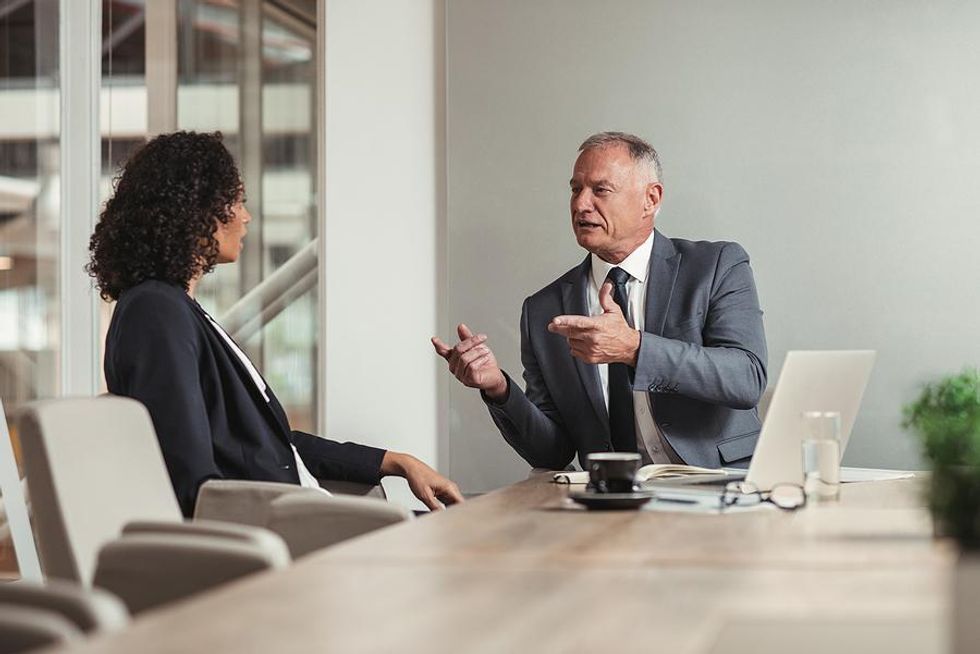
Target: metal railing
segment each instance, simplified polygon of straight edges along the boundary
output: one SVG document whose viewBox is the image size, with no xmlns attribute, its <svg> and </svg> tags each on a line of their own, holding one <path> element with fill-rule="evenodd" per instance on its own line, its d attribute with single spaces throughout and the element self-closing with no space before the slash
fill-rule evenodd
<svg viewBox="0 0 980 654">
<path fill-rule="evenodd" d="M 317 247 L 318 239 L 313 239 L 274 272 L 247 293 L 222 316 L 219 322 L 227 333 L 238 342 L 243 343 L 263 328 L 291 304 L 316 285 L 318 276 L 317 269 Z"/>
</svg>

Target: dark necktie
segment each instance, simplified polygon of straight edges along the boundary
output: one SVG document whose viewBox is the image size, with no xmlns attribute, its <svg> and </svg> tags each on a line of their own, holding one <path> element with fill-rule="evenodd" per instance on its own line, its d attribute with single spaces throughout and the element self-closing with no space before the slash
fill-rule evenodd
<svg viewBox="0 0 980 654">
<path fill-rule="evenodd" d="M 615 451 L 633 452 L 637 450 L 635 431 L 633 394 L 632 393 L 632 382 L 633 372 L 630 366 L 623 363 L 609 363 L 608 370 L 609 415 L 612 445 Z M 613 283 L 613 296 L 623 313 L 624 317 L 628 322 L 628 298 L 626 285 L 631 275 L 619 267 L 615 267 L 608 273 L 607 280 Z"/>
</svg>

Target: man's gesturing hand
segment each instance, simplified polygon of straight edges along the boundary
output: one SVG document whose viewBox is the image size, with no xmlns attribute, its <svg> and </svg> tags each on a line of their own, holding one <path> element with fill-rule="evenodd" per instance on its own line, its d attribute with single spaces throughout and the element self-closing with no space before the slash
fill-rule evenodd
<svg viewBox="0 0 980 654">
<path fill-rule="evenodd" d="M 483 334 L 474 335 L 465 324 L 459 324 L 457 330 L 460 342 L 451 348 L 437 337 L 430 339 L 436 352 L 448 362 L 450 371 L 460 382 L 469 387 L 481 389 L 486 395 L 495 400 L 503 399 L 507 392 L 507 381 L 499 367 L 493 353 L 486 344 L 487 336 Z"/>
<path fill-rule="evenodd" d="M 629 326 L 619 306 L 612 297 L 612 283 L 605 282 L 599 292 L 599 301 L 604 313 L 591 317 L 572 315 L 563 315 L 555 317 L 547 326 L 550 332 L 562 335 L 567 339 L 572 355 L 587 363 L 624 363 L 635 367 L 640 343 L 640 333 Z"/>
</svg>

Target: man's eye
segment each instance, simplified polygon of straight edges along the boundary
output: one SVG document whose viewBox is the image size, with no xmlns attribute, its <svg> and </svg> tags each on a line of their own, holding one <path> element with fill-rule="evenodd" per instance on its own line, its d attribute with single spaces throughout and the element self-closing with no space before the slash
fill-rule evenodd
<svg viewBox="0 0 980 654">
<path fill-rule="evenodd" d="M 604 187 L 600 187 L 595 190 L 595 194 L 598 195 L 603 195 L 608 194 L 611 190 L 608 188 Z"/>
</svg>

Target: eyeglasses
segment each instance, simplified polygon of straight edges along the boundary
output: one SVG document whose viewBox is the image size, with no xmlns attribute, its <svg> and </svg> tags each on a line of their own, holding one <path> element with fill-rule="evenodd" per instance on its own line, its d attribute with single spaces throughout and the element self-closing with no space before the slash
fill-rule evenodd
<svg viewBox="0 0 980 654">
<path fill-rule="evenodd" d="M 739 481 L 728 483 L 720 497 L 721 505 L 721 510 L 737 506 L 741 507 L 757 505 L 763 503 L 770 503 L 783 510 L 794 511 L 806 505 L 806 497 L 803 486 L 796 484 L 782 483 L 774 485 L 771 490 L 763 492 L 750 482 Z"/>
</svg>

